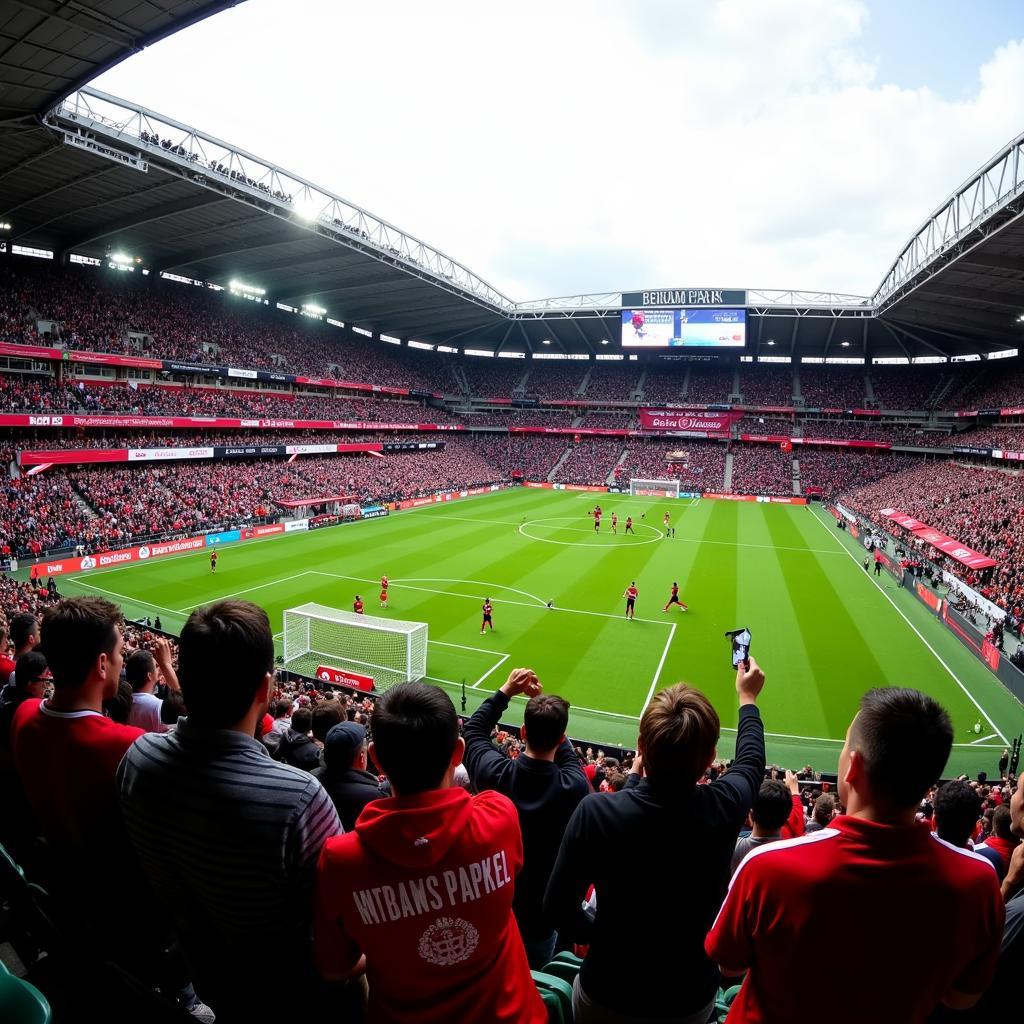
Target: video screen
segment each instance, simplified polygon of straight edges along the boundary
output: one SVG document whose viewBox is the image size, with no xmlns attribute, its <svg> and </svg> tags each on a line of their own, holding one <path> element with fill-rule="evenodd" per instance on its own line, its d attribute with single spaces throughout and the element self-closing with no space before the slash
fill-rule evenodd
<svg viewBox="0 0 1024 1024">
<path fill-rule="evenodd" d="M 746 341 L 746 311 L 742 309 L 688 308 L 663 309 L 630 309 L 622 311 L 622 326 L 621 343 L 624 348 L 682 348 L 743 347 Z"/>
</svg>

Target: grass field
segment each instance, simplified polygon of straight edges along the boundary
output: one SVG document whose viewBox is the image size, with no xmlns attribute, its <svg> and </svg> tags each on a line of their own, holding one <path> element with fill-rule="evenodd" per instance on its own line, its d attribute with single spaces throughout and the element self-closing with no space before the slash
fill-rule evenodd
<svg viewBox="0 0 1024 1024">
<path fill-rule="evenodd" d="M 216 576 L 209 571 L 208 551 L 98 571 L 63 580 L 62 591 L 102 594 L 118 601 L 130 616 L 160 615 L 164 628 L 177 631 L 193 607 L 225 596 L 245 597 L 266 607 L 275 630 L 280 630 L 283 609 L 311 601 L 347 609 L 358 592 L 370 614 L 378 614 L 378 580 L 385 572 L 392 581 L 389 616 L 429 623 L 428 675 L 457 699 L 464 679 L 470 712 L 517 665 L 534 667 L 546 688 L 572 702 L 571 733 L 577 737 L 629 746 L 634 743 L 639 715 L 655 689 L 683 679 L 707 691 L 723 716 L 722 754 L 731 753 L 736 716 L 727 630 L 746 625 L 753 634 L 752 652 L 767 673 L 762 705 L 771 760 L 831 770 L 861 692 L 874 685 L 901 684 L 919 687 L 937 697 L 951 713 L 958 734 L 951 769 L 994 772 L 1001 748 L 1024 727 L 1024 708 L 915 599 L 887 577 L 878 582 L 863 571 L 856 548 L 820 509 L 710 500 L 693 502 L 601 494 L 606 519 L 598 535 L 588 514 L 597 500 L 594 494 L 517 489 L 312 533 L 301 533 L 223 548 Z M 625 621 L 622 593 L 632 579 L 639 588 L 636 621 Z M 635 519 L 637 536 L 610 535 L 610 512 Z M 493 601 L 495 632 L 481 637 L 479 609 L 484 596 Z M 661 611 L 675 579 L 691 611 Z M 662 536 L 661 521 L 668 509 L 677 531 L 674 540 Z"/>
</svg>

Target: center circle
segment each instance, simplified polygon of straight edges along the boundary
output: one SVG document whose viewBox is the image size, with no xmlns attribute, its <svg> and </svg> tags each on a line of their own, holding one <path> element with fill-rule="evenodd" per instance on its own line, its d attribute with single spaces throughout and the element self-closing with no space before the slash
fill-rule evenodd
<svg viewBox="0 0 1024 1024">
<path fill-rule="evenodd" d="M 612 536 L 609 522 L 605 521 L 602 531 L 593 531 L 592 527 L 561 527 L 590 535 L 596 533 L 599 542 L 587 541 L 564 541 L 536 535 L 527 529 L 546 523 L 579 523 L 579 517 L 549 517 L 529 521 L 520 525 L 517 531 L 525 537 L 540 542 L 566 546 L 584 546 L 593 548 L 601 544 L 604 537 Z M 649 524 L 633 522 L 634 530 L 648 530 L 655 536 L 641 540 L 629 540 L 629 546 L 637 546 L 654 543 L 663 538 L 665 533 Z M 624 528 L 623 520 L 618 524 Z"/>
</svg>

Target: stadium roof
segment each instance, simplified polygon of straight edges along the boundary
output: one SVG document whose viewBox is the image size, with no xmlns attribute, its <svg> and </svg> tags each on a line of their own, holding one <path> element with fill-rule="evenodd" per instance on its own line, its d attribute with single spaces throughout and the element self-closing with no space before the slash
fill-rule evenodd
<svg viewBox="0 0 1024 1024">
<path fill-rule="evenodd" d="M 72 4 L 63 0 L 14 0 L 0 7 L 0 126 L 7 127 L 46 113 L 54 104 L 128 57 L 159 40 L 223 10 L 235 6 L 240 0 L 125 0 L 94 0 Z"/>
<path fill-rule="evenodd" d="M 9 222 L 8 243 L 104 260 L 114 251 L 141 258 L 149 268 L 226 286 L 233 279 L 264 289 L 269 298 L 296 307 L 313 303 L 335 319 L 400 338 L 493 351 L 617 352 L 623 292 L 515 302 L 448 255 L 304 178 L 171 118 L 96 90 L 82 89 L 58 103 L 35 125 L 4 134 L 0 166 L 1 222 Z M 800 358 L 957 356 L 1014 348 L 1023 327 L 1016 319 L 1024 310 L 1024 233 L 1018 224 L 1018 194 L 1024 180 L 1019 138 L 941 206 L 910 242 L 874 297 L 814 292 L 743 290 L 750 318 L 747 354 Z M 196 13 L 228 5 L 178 4 Z"/>
</svg>

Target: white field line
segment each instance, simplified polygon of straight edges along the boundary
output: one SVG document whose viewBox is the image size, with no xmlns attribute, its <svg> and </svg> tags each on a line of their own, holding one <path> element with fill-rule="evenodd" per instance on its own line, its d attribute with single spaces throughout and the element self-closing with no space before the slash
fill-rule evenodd
<svg viewBox="0 0 1024 1024">
<path fill-rule="evenodd" d="M 964 693 L 991 727 L 996 730 L 996 734 L 1005 744 L 1009 742 L 992 719 L 969 690 L 927 640 L 913 624 L 883 587 L 869 574 L 864 574 L 907 624 Z M 844 553 L 848 555 L 859 568 L 860 563 L 855 555 L 835 536 L 818 515 L 816 511 L 812 510 L 812 515 Z"/>
<path fill-rule="evenodd" d="M 214 600 L 219 601 L 236 597 L 262 589 L 274 586 L 310 575 L 312 571 L 305 571 L 282 578 L 267 582 L 234 592 L 217 596 Z M 176 610 L 178 614 L 188 612 L 201 605 L 208 602 L 199 602 Z"/>
<path fill-rule="evenodd" d="M 485 679 L 504 664 L 509 659 L 510 655 L 506 653 L 500 657 L 500 660 L 489 669 L 471 685 L 471 689 L 477 689 Z"/>
<path fill-rule="evenodd" d="M 676 624 L 672 623 L 669 635 L 668 636 L 659 662 L 652 679 L 652 682 L 641 711 L 641 716 L 646 709 L 653 695 L 670 647 L 676 631 Z"/>
<path fill-rule="evenodd" d="M 993 734 L 995 733 L 989 735 L 970 742 L 969 745 L 974 746 L 984 744 L 988 740 L 996 738 L 997 734 Z"/>
<path fill-rule="evenodd" d="M 86 587 L 90 589 L 117 599 L 119 603 L 143 605 L 148 608 L 152 608 L 165 613 L 175 615 L 180 615 L 180 612 L 167 607 L 120 594 L 115 592 L 98 587 L 90 583 L 83 579 L 77 579 L 73 581 L 78 585 Z"/>
</svg>

